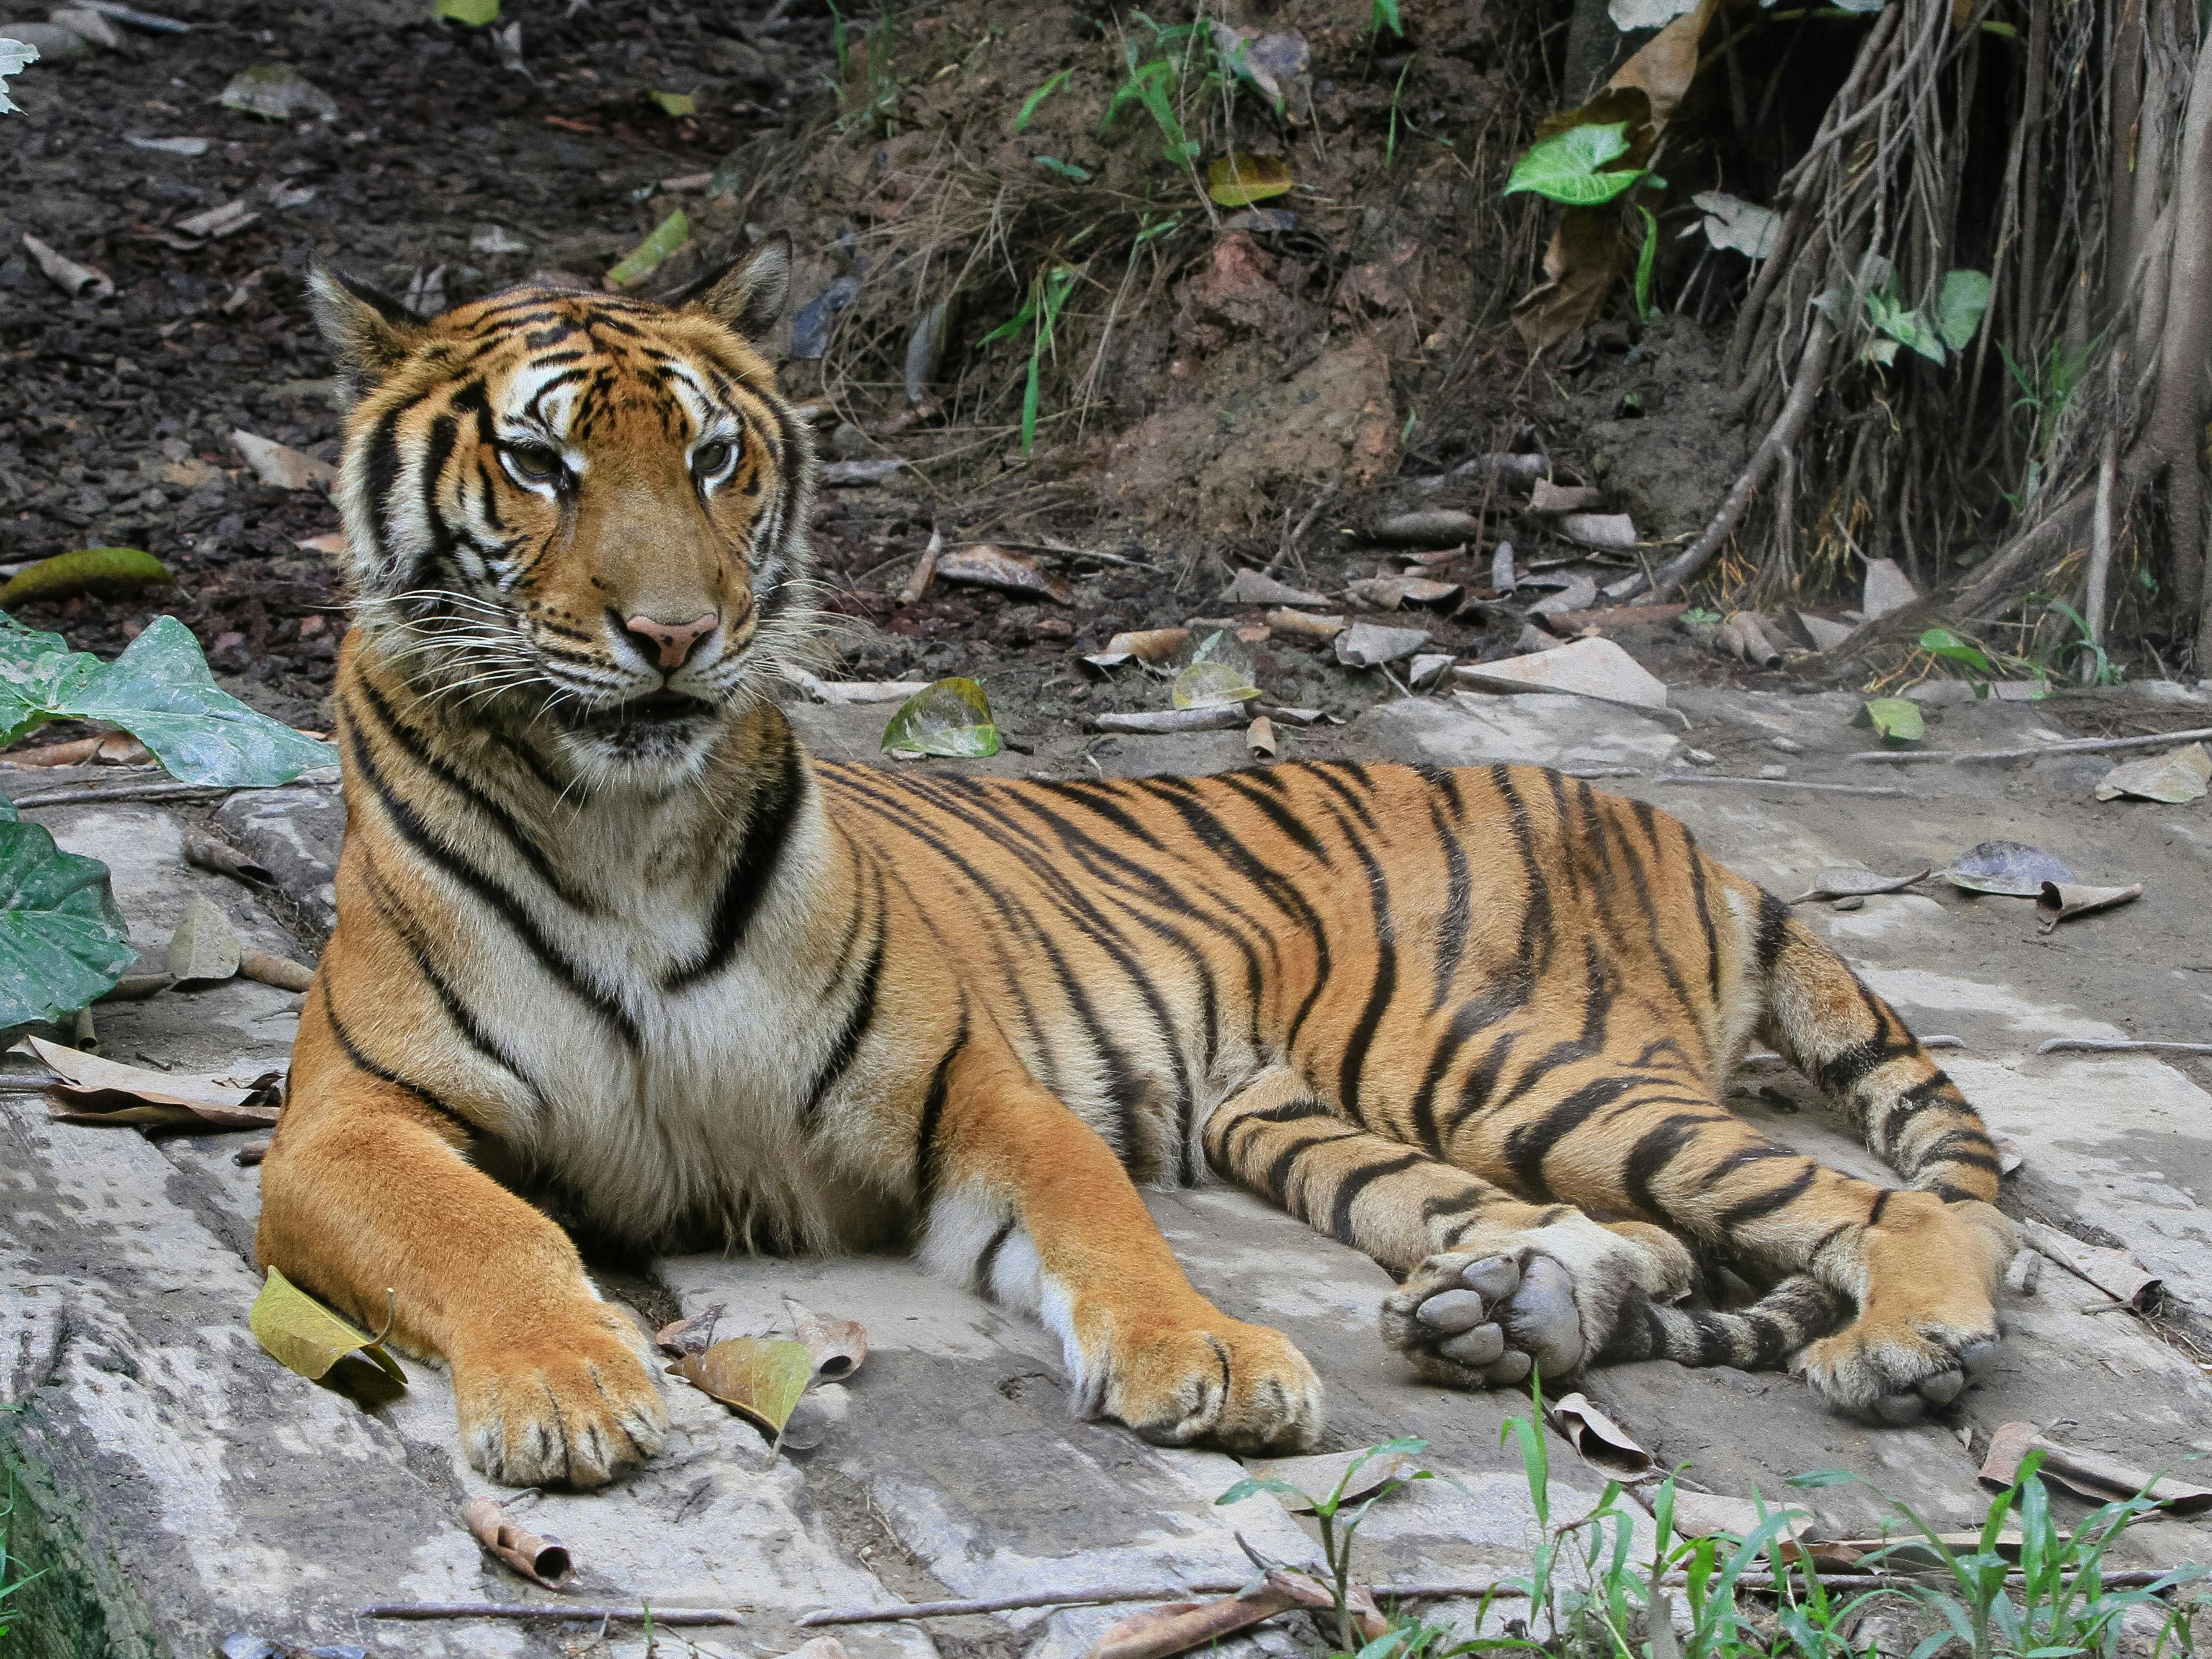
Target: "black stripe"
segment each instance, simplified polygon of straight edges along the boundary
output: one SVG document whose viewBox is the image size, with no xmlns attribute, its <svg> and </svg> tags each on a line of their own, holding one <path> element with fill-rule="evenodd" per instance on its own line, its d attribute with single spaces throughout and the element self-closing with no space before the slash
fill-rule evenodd
<svg viewBox="0 0 2212 1659">
<path fill-rule="evenodd" d="M 1018 1224 L 1015 1218 L 1009 1218 L 996 1230 L 975 1262 L 973 1271 L 972 1284 L 976 1293 L 988 1298 L 992 1294 L 992 1283 L 997 1260 Z"/>
<path fill-rule="evenodd" d="M 1508 766 L 1498 764 L 1488 769 L 1492 784 L 1506 804 L 1509 824 L 1525 879 L 1527 892 L 1522 925 L 1524 956 L 1533 973 L 1540 975 L 1548 968 L 1554 943 L 1553 912 L 1547 884 L 1534 852 L 1533 830 L 1527 806 L 1514 783 Z"/>
<path fill-rule="evenodd" d="M 1440 1012 L 1450 993 L 1471 925 L 1471 883 L 1466 854 L 1455 824 L 1448 824 L 1442 810 L 1432 797 L 1429 804 L 1432 823 L 1447 865 L 1446 907 L 1436 923 L 1436 949 L 1431 1013 Z M 1457 787 L 1447 781 L 1455 797 Z"/>
<path fill-rule="evenodd" d="M 1339 1102 L 1356 1122 L 1367 1123 L 1360 1099 L 1361 1081 L 1367 1056 L 1379 1030 L 1380 1022 L 1395 994 L 1397 974 L 1395 933 L 1386 870 L 1365 842 L 1331 803 L 1328 811 L 1364 867 L 1370 900 L 1376 949 L 1376 967 L 1370 994 L 1360 1018 L 1346 1038 L 1340 1069 Z"/>
<path fill-rule="evenodd" d="M 1729 1235 L 1746 1222 L 1761 1218 L 1789 1206 L 1809 1190 L 1816 1180 L 1816 1167 L 1808 1159 L 1803 1168 L 1789 1181 L 1768 1191 L 1735 1203 L 1722 1212 L 1715 1224 L 1721 1235 Z"/>
<path fill-rule="evenodd" d="M 1368 1164 L 1342 1177 L 1332 1195 L 1327 1225 L 1323 1230 L 1341 1243 L 1357 1247 L 1351 1220 L 1351 1211 L 1363 1193 L 1376 1182 L 1431 1162 L 1423 1153 L 1411 1151 L 1399 1158 L 1382 1162 Z"/>
<path fill-rule="evenodd" d="M 842 1024 L 828 1056 L 809 1089 L 800 1116 L 802 1133 L 812 1134 L 825 1099 L 852 1064 L 870 1028 L 877 1005 L 880 977 L 885 957 L 889 931 L 887 895 L 880 873 L 876 883 L 878 920 L 873 945 Z"/>
<path fill-rule="evenodd" d="M 1569 1135 L 1634 1085 L 1631 1079 L 1607 1076 L 1588 1083 L 1548 1109 L 1540 1118 L 1516 1126 L 1505 1138 L 1504 1158 L 1522 1187 L 1533 1191 L 1549 1191 L 1541 1172 L 1546 1156 Z"/>
<path fill-rule="evenodd" d="M 969 1032 L 968 1010 L 964 994 L 959 1006 L 958 1027 L 952 1042 L 935 1065 L 918 1122 L 915 1160 L 917 1213 L 926 1219 L 933 1200 L 939 1174 L 937 1164 L 937 1138 L 948 1094 L 950 1066 L 967 1043 Z"/>
<path fill-rule="evenodd" d="M 374 1061 L 359 1045 L 336 1010 L 327 977 L 318 980 L 325 1016 L 345 1057 L 357 1069 L 402 1091 L 420 1106 L 451 1124 L 466 1140 L 482 1133 L 475 1123 L 430 1091 Z"/>
<path fill-rule="evenodd" d="M 783 747 L 775 779 L 755 793 L 736 852 L 727 866 L 716 899 L 708 940 L 702 952 L 690 963 L 663 975 L 663 990 L 678 994 L 722 971 L 738 949 L 777 872 L 793 826 L 803 805 L 806 781 L 801 752 L 787 726 L 779 720 Z"/>
<path fill-rule="evenodd" d="M 1761 890 L 1755 944 L 1756 958 L 1762 980 L 1771 978 L 1788 939 L 1791 915 L 1788 905 L 1770 892 Z"/>
</svg>

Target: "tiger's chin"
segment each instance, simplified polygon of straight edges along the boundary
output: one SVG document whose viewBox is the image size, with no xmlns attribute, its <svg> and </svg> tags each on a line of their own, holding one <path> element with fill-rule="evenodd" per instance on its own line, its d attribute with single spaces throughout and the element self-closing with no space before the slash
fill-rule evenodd
<svg viewBox="0 0 2212 1659">
<path fill-rule="evenodd" d="M 588 709 L 566 705 L 550 711 L 560 732 L 560 745 L 572 763 L 592 772 L 600 781 L 654 788 L 683 782 L 697 773 L 737 711 L 727 706 L 679 692 L 661 691 Z"/>
</svg>

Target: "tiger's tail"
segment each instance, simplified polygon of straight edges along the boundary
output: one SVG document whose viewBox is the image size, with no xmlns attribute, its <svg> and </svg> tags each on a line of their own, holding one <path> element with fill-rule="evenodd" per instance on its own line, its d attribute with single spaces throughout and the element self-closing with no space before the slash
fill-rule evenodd
<svg viewBox="0 0 2212 1659">
<path fill-rule="evenodd" d="M 1914 1188 L 1934 1192 L 1948 1201 L 1996 1200 L 1999 1174 L 1996 1153 L 1980 1116 L 1890 1006 L 1861 981 L 1834 951 L 1771 894 L 1761 893 L 1756 935 L 1759 988 L 1764 995 L 1761 1036 L 1836 1101 L 1866 1146 Z"/>
</svg>

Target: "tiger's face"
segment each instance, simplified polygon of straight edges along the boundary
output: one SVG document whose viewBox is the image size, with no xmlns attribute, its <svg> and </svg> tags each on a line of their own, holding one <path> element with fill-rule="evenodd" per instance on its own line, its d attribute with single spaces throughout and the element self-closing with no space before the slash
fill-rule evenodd
<svg viewBox="0 0 2212 1659">
<path fill-rule="evenodd" d="M 523 287 L 425 320 L 325 270 L 313 280 L 316 313 L 354 391 L 338 496 L 348 532 L 350 581 L 365 644 L 397 659 L 445 706 L 485 722 L 520 721 L 543 727 L 578 764 L 647 783 L 695 769 L 728 720 L 765 694 L 810 630 L 804 597 L 815 463 L 806 428 L 776 390 L 774 368 L 751 344 L 780 315 L 788 288 L 789 243 L 781 238 L 761 245 L 686 301 L 669 307 L 592 293 Z"/>
</svg>

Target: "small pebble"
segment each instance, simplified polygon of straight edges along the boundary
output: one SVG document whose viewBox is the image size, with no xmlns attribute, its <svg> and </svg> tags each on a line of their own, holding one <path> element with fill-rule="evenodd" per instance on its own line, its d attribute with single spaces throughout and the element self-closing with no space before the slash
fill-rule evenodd
<svg viewBox="0 0 2212 1659">
<path fill-rule="evenodd" d="M 1759 775 L 1762 779 L 1775 780 L 1786 778 L 1789 775 L 1788 767 L 1779 764 L 1770 764 L 1760 767 Z"/>
<path fill-rule="evenodd" d="M 1839 911 L 1856 911 L 1863 908 L 1865 902 L 1863 896 L 1850 896 L 1834 902 L 1832 908 Z"/>
</svg>

